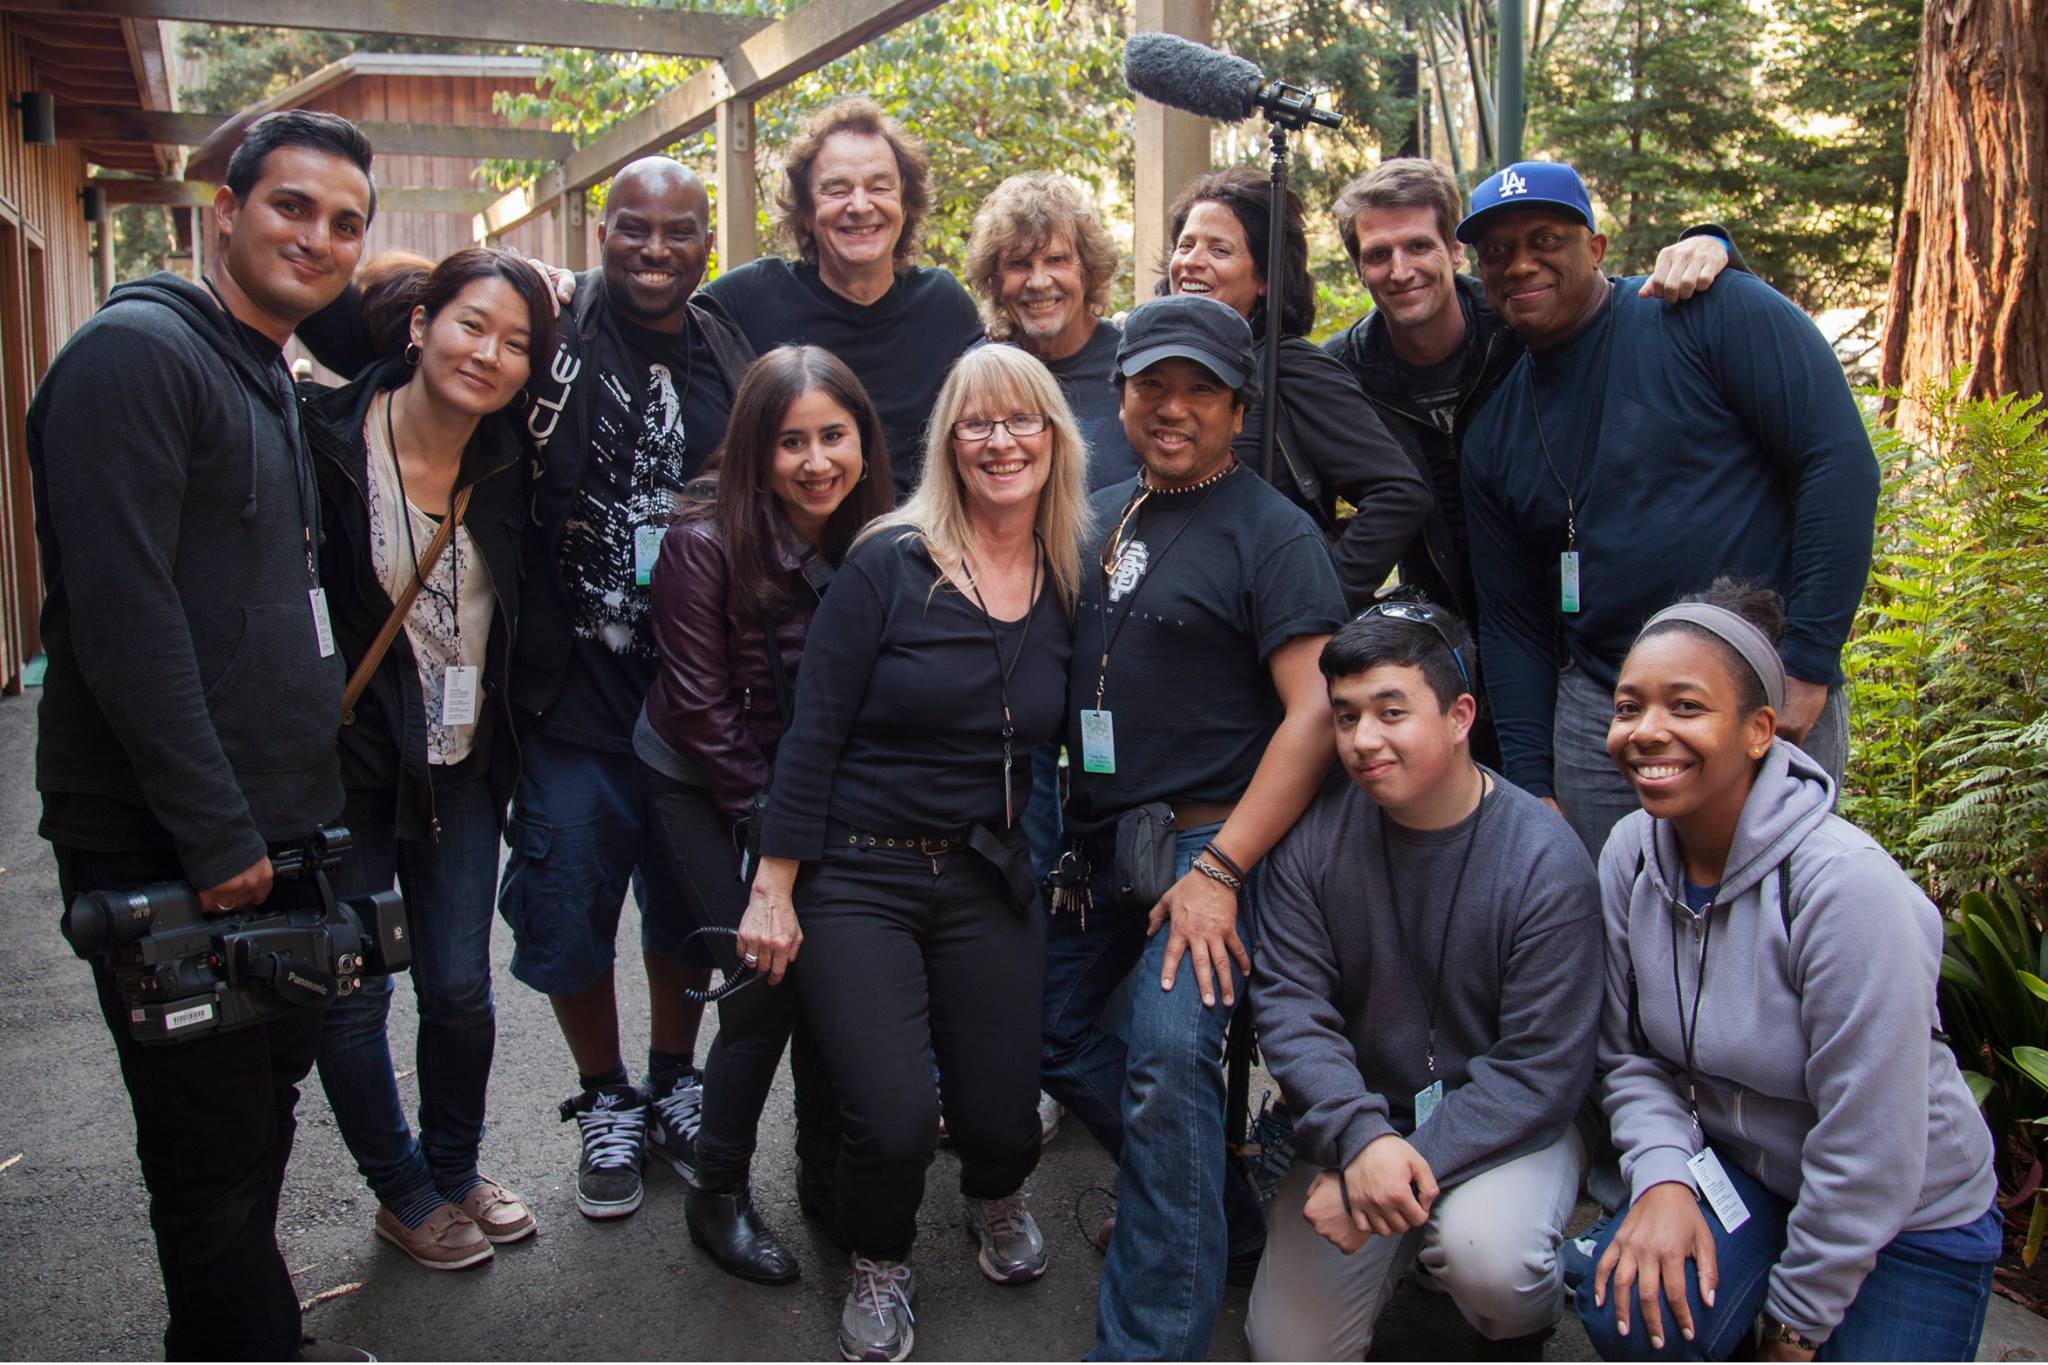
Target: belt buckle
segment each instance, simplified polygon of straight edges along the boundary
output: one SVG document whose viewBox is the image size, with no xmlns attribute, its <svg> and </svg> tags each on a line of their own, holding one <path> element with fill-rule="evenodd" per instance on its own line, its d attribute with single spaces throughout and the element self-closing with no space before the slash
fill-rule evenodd
<svg viewBox="0 0 2048 1365">
<path fill-rule="evenodd" d="M 928 858 L 950 853 L 952 846 L 951 837 L 940 837 L 920 836 L 917 843 L 918 850 Z"/>
</svg>

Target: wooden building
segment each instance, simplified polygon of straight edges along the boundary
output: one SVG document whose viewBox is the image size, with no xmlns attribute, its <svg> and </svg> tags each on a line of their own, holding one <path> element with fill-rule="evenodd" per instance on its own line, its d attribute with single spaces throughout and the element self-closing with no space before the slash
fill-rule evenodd
<svg viewBox="0 0 2048 1365">
<path fill-rule="evenodd" d="M 0 122 L 0 693 L 19 692 L 24 668 L 39 651 L 38 619 L 42 595 L 25 442 L 25 419 L 30 395 L 61 343 L 91 315 L 97 301 L 94 240 L 82 200 L 90 165 L 157 175 L 169 165 L 167 150 L 147 144 L 99 145 L 61 138 L 53 145 L 29 145 L 23 131 L 28 112 L 14 106 L 27 94 L 52 96 L 58 109 L 83 104 L 134 110 L 168 110 L 171 101 L 159 24 L 155 19 L 118 19 L 77 15 L 0 13 L 0 75 L 8 105 Z"/>
</svg>

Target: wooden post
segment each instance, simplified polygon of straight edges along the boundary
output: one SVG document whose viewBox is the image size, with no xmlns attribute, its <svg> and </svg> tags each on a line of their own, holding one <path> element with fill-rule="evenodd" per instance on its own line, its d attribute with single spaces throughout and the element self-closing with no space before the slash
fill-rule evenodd
<svg viewBox="0 0 2048 1365">
<path fill-rule="evenodd" d="M 728 97 L 716 109 L 716 248 L 721 273 L 748 262 L 760 255 L 757 221 L 758 191 L 756 175 L 754 100 Z"/>
<path fill-rule="evenodd" d="M 1136 300 L 1150 298 L 1168 249 L 1169 211 L 1174 200 L 1188 183 L 1211 167 L 1210 122 L 1139 97 L 1136 101 L 1136 179 L 1134 205 L 1134 239 Z M 1213 39 L 1213 0 L 1134 0 L 1132 31 L 1169 33 L 1206 44 Z"/>
<path fill-rule="evenodd" d="M 587 222 L 587 195 L 582 189 L 568 192 L 563 198 L 561 208 L 563 236 L 561 266 L 571 271 L 580 272 L 590 267 L 590 234 Z"/>
<path fill-rule="evenodd" d="M 97 263 L 98 271 L 98 295 L 100 302 L 104 303 L 113 287 L 117 283 L 113 232 L 114 222 L 114 209 L 110 206 L 106 214 L 96 226 Z"/>
</svg>

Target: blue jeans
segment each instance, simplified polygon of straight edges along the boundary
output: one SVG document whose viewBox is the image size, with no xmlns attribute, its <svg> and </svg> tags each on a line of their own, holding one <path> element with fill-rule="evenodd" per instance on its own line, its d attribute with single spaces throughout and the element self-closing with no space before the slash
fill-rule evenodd
<svg viewBox="0 0 2048 1365">
<path fill-rule="evenodd" d="M 1191 964 L 1184 957 L 1171 993 L 1159 990 L 1168 932 L 1146 937 L 1144 916 L 1108 910 L 1111 872 L 1107 850 L 1090 849 L 1097 906 L 1085 918 L 1068 912 L 1050 918 L 1040 1083 L 1119 1160 L 1117 1221 L 1100 1279 L 1095 1359 L 1206 1359 L 1232 1255 L 1255 1255 L 1264 1242 L 1264 1225 L 1255 1194 L 1241 1174 L 1232 1171 L 1225 1143 L 1224 1035 L 1231 1013 L 1221 1005 L 1203 1007 Z M 1183 874 L 1217 826 L 1181 831 L 1176 840 L 1176 868 Z M 1247 894 L 1237 927 L 1249 950 L 1255 935 L 1255 882 Z M 1241 999 L 1246 977 L 1233 966 L 1235 989 Z"/>
<path fill-rule="evenodd" d="M 1849 1361 L 1931 1360 L 1968 1361 L 1975 1359 L 1989 1299 L 1994 1262 L 1963 1262 L 1896 1241 L 1881 1250 L 1843 1319 L 1822 1345 L 1817 1359 Z M 1632 1309 L 1628 1337 L 1615 1332 L 1613 1294 L 1603 1308 L 1594 1306 L 1594 1276 L 1590 1275 L 1576 1288 L 1576 1308 L 1596 1351 L 1605 1360 L 1723 1360 L 1739 1347 L 1764 1306 L 1771 1271 L 1784 1252 L 1791 1207 L 1729 1161 L 1722 1165 L 1752 1216 L 1731 1236 L 1702 1199 L 1699 1207 L 1713 1236 L 1719 1275 L 1716 1307 L 1708 1309 L 1699 1296 L 1695 1267 L 1687 1261 L 1686 1292 L 1696 1336 L 1688 1343 L 1671 1325 L 1668 1308 L 1660 1307 L 1666 1326 L 1662 1351 L 1651 1351 L 1639 1308 Z M 1595 1230 L 1594 1264 L 1620 1229 L 1626 1210 L 1612 1215 Z"/>
<path fill-rule="evenodd" d="M 417 1139 L 409 1127 L 395 1076 L 385 1029 L 392 991 L 391 977 L 367 978 L 361 992 L 341 998 L 325 1010 L 318 1060 L 320 1078 L 342 1135 L 359 1169 L 381 1202 L 395 1209 L 430 1187 L 456 1193 L 474 1177 L 484 1127 L 486 1087 L 494 1053 L 495 1025 L 489 950 L 499 849 L 499 823 L 487 780 L 471 760 L 433 772 L 435 812 L 442 825 L 440 841 L 399 839 L 391 827 L 390 793 L 351 793 L 345 819 L 356 841 L 337 878 L 337 894 L 357 894 L 400 886 L 414 948 L 411 976 L 420 1012 L 415 1064 L 421 1099 Z"/>
</svg>

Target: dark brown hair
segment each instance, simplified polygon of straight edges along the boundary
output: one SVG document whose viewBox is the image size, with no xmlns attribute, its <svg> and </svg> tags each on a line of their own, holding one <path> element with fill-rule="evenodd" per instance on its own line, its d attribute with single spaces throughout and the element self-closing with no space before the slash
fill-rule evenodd
<svg viewBox="0 0 2048 1365">
<path fill-rule="evenodd" d="M 732 565 L 732 598 L 741 611 L 777 616 L 794 605 L 779 577 L 770 570 L 766 540 L 773 533 L 774 495 L 768 488 L 777 442 L 791 405 L 805 393 L 818 389 L 853 417 L 864 461 L 862 476 L 825 525 L 819 548 L 831 563 L 841 560 L 861 527 L 893 505 L 894 483 L 889 467 L 885 430 L 874 404 L 852 371 L 829 351 L 810 345 L 787 345 L 771 350 L 753 362 L 734 397 L 723 441 L 706 466 L 716 477 L 716 505 L 692 509 L 714 519 Z"/>
<path fill-rule="evenodd" d="M 921 143 L 869 98 L 849 95 L 808 116 L 785 153 L 783 184 L 776 197 L 775 228 L 805 263 L 817 264 L 818 250 L 811 223 L 815 208 L 808 183 L 811 170 L 826 141 L 837 133 L 879 136 L 891 146 L 899 173 L 904 222 L 891 259 L 898 272 L 910 267 L 918 251 L 922 228 L 930 207 L 929 162 Z"/>
<path fill-rule="evenodd" d="M 1462 258 L 1463 249 L 1456 240 L 1455 229 L 1464 208 L 1463 196 L 1450 173 L 1433 161 L 1416 157 L 1395 157 L 1382 162 L 1378 167 L 1346 184 L 1332 207 L 1342 241 L 1355 270 L 1360 259 L 1356 219 L 1366 208 L 1423 207 L 1434 211 L 1437 230 L 1455 262 Z"/>
<path fill-rule="evenodd" d="M 1274 287 L 1267 259 L 1271 186 L 1266 174 L 1247 165 L 1209 172 L 1192 182 L 1174 203 L 1168 249 L 1170 255 L 1195 207 L 1202 202 L 1218 202 L 1230 210 L 1245 234 L 1255 271 L 1268 288 Z M 1316 305 L 1314 285 L 1309 271 L 1304 209 L 1299 194 L 1288 189 L 1283 223 L 1285 268 L 1280 284 L 1281 324 L 1284 336 L 1306 336 L 1313 328 Z M 1264 327 L 1264 309 L 1260 306 L 1249 320 L 1256 333 Z"/>
<path fill-rule="evenodd" d="M 472 283 L 491 278 L 503 279 L 520 296 L 528 311 L 528 357 L 535 373 L 544 372 L 553 350 L 556 327 L 554 306 L 540 277 L 518 254 L 504 248 L 473 246 L 458 249 L 436 265 L 410 253 L 387 251 L 363 267 L 357 280 L 362 297 L 364 322 L 379 353 L 389 355 L 401 353 L 410 342 L 409 325 L 413 309 L 423 307 L 430 321 Z"/>
</svg>

